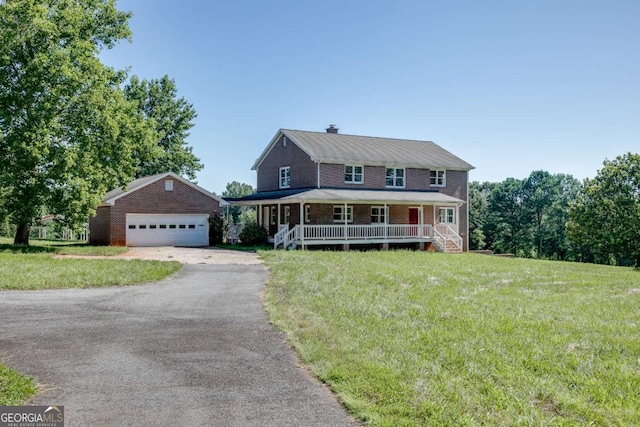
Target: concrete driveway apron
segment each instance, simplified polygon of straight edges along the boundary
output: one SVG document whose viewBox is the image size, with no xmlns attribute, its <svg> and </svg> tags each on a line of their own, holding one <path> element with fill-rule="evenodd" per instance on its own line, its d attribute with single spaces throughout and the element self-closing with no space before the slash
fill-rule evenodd
<svg viewBox="0 0 640 427">
<path fill-rule="evenodd" d="M 267 278 L 266 269 L 257 263 L 248 262 L 236 264 L 186 264 L 178 274 L 160 283 L 118 288 L 0 293 L 0 353 L 5 364 L 35 378 L 41 389 L 33 403 L 43 405 L 65 405 L 66 426 L 332 426 L 357 425 L 329 391 L 300 367 L 284 336 L 270 325 L 259 298 Z"/>
</svg>

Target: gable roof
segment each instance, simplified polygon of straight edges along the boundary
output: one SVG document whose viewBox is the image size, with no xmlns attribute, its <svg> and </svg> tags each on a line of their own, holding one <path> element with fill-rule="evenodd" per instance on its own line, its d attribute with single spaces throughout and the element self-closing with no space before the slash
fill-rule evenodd
<svg viewBox="0 0 640 427">
<path fill-rule="evenodd" d="M 312 161 L 326 163 L 356 163 L 385 166 L 389 165 L 435 169 L 443 169 L 467 171 L 473 169 L 473 166 L 431 141 L 424 141 L 388 138 L 351 135 L 333 133 L 280 129 L 267 147 L 256 161 L 252 169 L 256 170 L 278 141 L 281 135 L 285 136 L 292 142 L 309 155 Z"/>
<path fill-rule="evenodd" d="M 143 177 L 137 179 L 128 184 L 125 188 L 121 187 L 108 192 L 103 199 L 103 205 L 114 205 L 115 201 L 120 198 L 132 193 L 146 186 L 165 178 L 170 178 L 181 182 L 200 192 L 206 196 L 211 198 L 219 202 L 221 207 L 229 204 L 226 201 L 201 187 L 182 177 L 172 172 L 167 172 L 165 173 Z"/>
</svg>

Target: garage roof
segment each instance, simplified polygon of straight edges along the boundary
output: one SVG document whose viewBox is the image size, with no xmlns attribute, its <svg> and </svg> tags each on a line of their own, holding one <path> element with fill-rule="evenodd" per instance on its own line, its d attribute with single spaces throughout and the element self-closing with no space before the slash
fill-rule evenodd
<svg viewBox="0 0 640 427">
<path fill-rule="evenodd" d="M 143 177 L 137 179 L 128 184 L 126 187 L 120 187 L 109 192 L 105 196 L 103 200 L 103 205 L 113 205 L 117 199 L 121 198 L 153 183 L 166 178 L 170 178 L 181 182 L 200 192 L 206 196 L 218 201 L 221 207 L 229 204 L 228 202 L 199 186 L 180 176 L 172 172 L 167 172 L 165 173 Z"/>
</svg>

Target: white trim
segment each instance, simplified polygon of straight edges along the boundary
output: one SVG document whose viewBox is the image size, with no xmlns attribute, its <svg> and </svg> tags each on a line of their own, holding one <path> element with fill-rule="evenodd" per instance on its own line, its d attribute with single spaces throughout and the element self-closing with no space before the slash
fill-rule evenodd
<svg viewBox="0 0 640 427">
<path fill-rule="evenodd" d="M 430 169 L 429 174 L 429 183 L 430 187 L 435 187 L 442 188 L 446 187 L 446 169 Z M 432 184 L 431 181 L 432 180 L 431 173 L 434 172 L 436 173 L 435 181 L 436 179 L 436 184 Z M 439 179 L 439 173 L 441 172 L 443 173 L 442 178 L 442 184 L 437 184 L 437 183 Z"/>
<path fill-rule="evenodd" d="M 280 189 L 285 189 L 290 188 L 291 184 L 291 167 L 289 166 L 284 166 L 279 168 L 278 178 L 279 188 Z M 282 172 L 284 171 L 289 172 L 285 174 L 285 180 L 287 183 L 287 185 L 283 185 L 283 179 Z"/>
<path fill-rule="evenodd" d="M 361 168 L 361 181 L 347 181 L 345 178 L 344 183 L 347 184 L 364 185 L 364 176 L 365 168 L 364 164 L 352 163 L 348 163 L 350 164 L 344 164 L 344 171 L 343 175 L 346 177 L 347 174 L 346 169 L 347 167 L 356 168 L 358 167 Z M 351 174 L 352 178 L 356 176 L 355 170 L 352 169 L 352 173 Z"/>
<path fill-rule="evenodd" d="M 349 205 L 346 203 L 338 205 L 332 205 L 332 213 L 333 223 L 338 224 L 344 223 L 347 224 L 353 223 L 353 205 Z M 335 209 L 338 208 L 341 210 L 341 219 L 335 219 Z M 349 210 L 351 213 L 351 217 L 349 220 Z"/>
<path fill-rule="evenodd" d="M 386 224 L 387 222 L 387 210 L 385 206 L 381 205 L 374 205 L 376 206 L 371 206 L 371 210 L 370 214 L 371 220 L 374 216 L 373 211 L 373 209 L 378 209 L 379 214 L 378 212 L 377 219 L 378 217 L 378 222 L 375 222 L 371 221 L 371 224 Z M 381 218 L 380 219 L 381 216 L 383 221 L 381 222 L 379 221 Z M 382 212 L 380 215 L 380 211 Z"/>
<path fill-rule="evenodd" d="M 400 168 L 391 166 L 387 166 L 385 169 L 385 187 L 388 188 L 398 188 L 402 189 L 406 188 L 406 183 L 407 177 L 406 168 Z M 403 184 L 402 186 L 394 185 L 388 185 L 386 184 L 387 176 L 387 170 L 390 170 L 388 169 L 394 170 L 394 178 L 393 176 L 394 183 L 396 182 L 398 178 L 397 173 L 398 170 L 403 170 L 402 179 Z"/>
</svg>

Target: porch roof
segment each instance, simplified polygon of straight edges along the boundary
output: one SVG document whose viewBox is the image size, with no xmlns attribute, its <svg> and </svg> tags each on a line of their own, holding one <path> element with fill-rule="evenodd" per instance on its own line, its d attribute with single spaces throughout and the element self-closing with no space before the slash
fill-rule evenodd
<svg viewBox="0 0 640 427">
<path fill-rule="evenodd" d="M 463 200 L 434 191 L 410 191 L 388 190 L 365 190 L 316 188 L 300 191 L 293 194 L 280 194 L 276 196 L 275 192 L 265 193 L 263 198 L 259 192 L 246 198 L 232 200 L 227 199 L 233 205 L 254 205 L 264 203 L 344 203 L 367 204 L 428 204 L 461 205 L 465 204 Z"/>
</svg>

